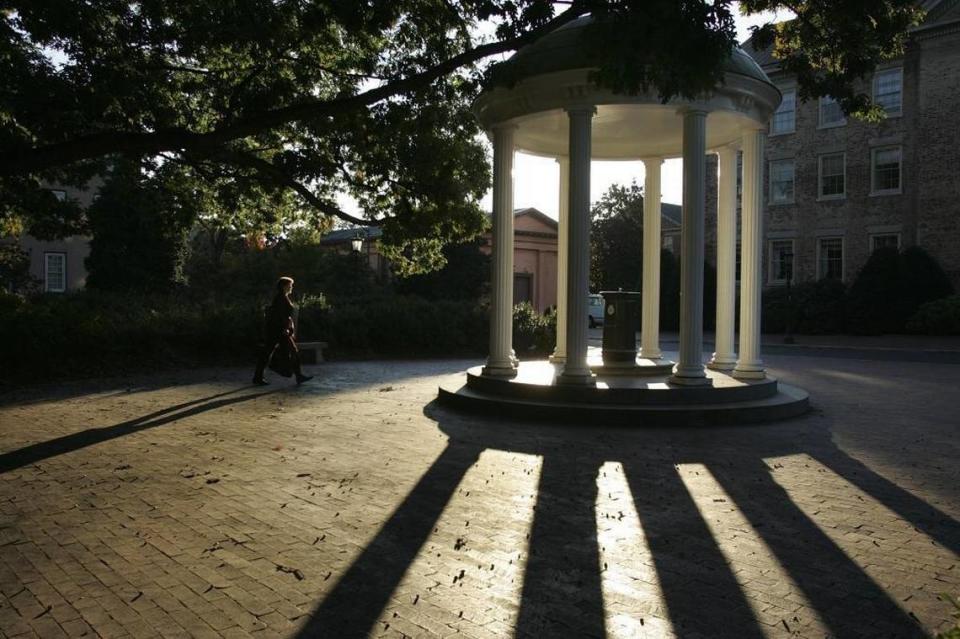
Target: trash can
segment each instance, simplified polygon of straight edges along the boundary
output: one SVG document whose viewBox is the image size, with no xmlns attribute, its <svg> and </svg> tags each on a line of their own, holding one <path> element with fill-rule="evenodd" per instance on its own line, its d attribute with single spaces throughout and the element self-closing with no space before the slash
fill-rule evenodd
<svg viewBox="0 0 960 639">
<path fill-rule="evenodd" d="M 604 299 L 605 310 L 602 340 L 602 357 L 604 366 L 634 366 L 637 354 L 636 337 L 636 331 L 639 324 L 639 320 L 641 293 L 637 292 L 613 291 L 604 291 L 600 293 Z"/>
</svg>

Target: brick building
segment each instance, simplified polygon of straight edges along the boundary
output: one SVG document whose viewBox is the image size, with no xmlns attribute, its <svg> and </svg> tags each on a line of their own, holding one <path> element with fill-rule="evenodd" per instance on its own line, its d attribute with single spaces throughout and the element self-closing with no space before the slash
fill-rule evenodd
<svg viewBox="0 0 960 639">
<path fill-rule="evenodd" d="M 770 121 L 766 150 L 765 207 L 765 285 L 833 278 L 851 282 L 875 247 L 920 245 L 932 255 L 960 289 L 960 102 L 960 0 L 931 0 L 921 3 L 928 13 L 922 24 L 913 29 L 904 57 L 883 62 L 860 88 L 886 109 L 887 117 L 877 124 L 845 117 L 831 99 L 798 101 L 795 79 L 781 70 L 769 51 L 754 51 L 749 42 L 743 47 L 761 66 L 783 94 L 782 104 Z M 715 221 L 715 188 L 709 207 Z"/>
</svg>

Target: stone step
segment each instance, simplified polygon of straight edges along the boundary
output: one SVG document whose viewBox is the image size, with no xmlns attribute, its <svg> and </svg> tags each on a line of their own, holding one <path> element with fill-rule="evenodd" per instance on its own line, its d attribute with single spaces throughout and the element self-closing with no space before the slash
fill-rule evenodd
<svg viewBox="0 0 960 639">
<path fill-rule="evenodd" d="M 773 384 L 775 392 L 772 396 L 742 401 L 715 403 L 630 404 L 592 403 L 573 401 L 552 401 L 531 397 L 512 397 L 480 391 L 463 384 L 458 387 L 452 379 L 450 384 L 439 387 L 438 401 L 445 407 L 486 415 L 524 419 L 557 421 L 566 423 L 575 422 L 587 425 L 620 425 L 638 427 L 663 426 L 700 426 L 745 424 L 781 420 L 801 415 L 809 410 L 809 397 L 805 390 L 785 384 Z"/>
<path fill-rule="evenodd" d="M 652 405 L 733 403 L 768 398 L 777 395 L 777 380 L 771 377 L 761 380 L 736 380 L 726 373 L 707 371 L 707 375 L 713 384 L 709 386 L 677 386 L 668 384 L 668 375 L 627 377 L 618 375 L 598 376 L 594 386 L 562 386 L 554 383 L 556 368 L 544 362 L 522 362 L 515 378 L 499 378 L 483 376 L 480 367 L 471 368 L 467 373 L 467 386 L 474 391 L 508 398 L 543 401 L 555 403 L 569 402 L 602 405 Z"/>
</svg>

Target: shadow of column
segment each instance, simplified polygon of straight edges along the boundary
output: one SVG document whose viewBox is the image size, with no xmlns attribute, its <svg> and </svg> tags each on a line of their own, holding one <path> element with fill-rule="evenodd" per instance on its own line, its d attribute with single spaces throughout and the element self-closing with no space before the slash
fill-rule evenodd
<svg viewBox="0 0 960 639">
<path fill-rule="evenodd" d="M 955 554 L 960 555 L 960 523 L 934 506 L 926 502 L 877 473 L 863 463 L 839 449 L 834 449 L 829 453 L 811 453 L 812 457 L 824 466 L 872 497 L 884 506 Z"/>
<path fill-rule="evenodd" d="M 708 464 L 708 468 L 795 582 L 836 637 L 883 637 L 887 639 L 926 636 L 923 630 L 839 547 L 793 502 L 787 492 L 774 481 L 762 459 L 741 459 L 733 468 L 726 462 Z"/>
<path fill-rule="evenodd" d="M 595 507 L 597 492 L 597 464 L 544 455 L 528 549 L 520 607 L 515 635 L 519 637 L 541 638 L 550 637 L 605 637 L 604 612 L 601 588 Z"/>
<path fill-rule="evenodd" d="M 297 636 L 301 638 L 328 637 L 344 638 L 367 637 L 406 571 L 415 559 L 457 487 L 469 469 L 479 459 L 480 447 L 449 444 L 440 454 L 406 497 L 313 613 Z"/>
<path fill-rule="evenodd" d="M 668 463 L 657 467 L 624 462 L 624 470 L 655 567 L 671 622 L 678 636 L 731 637 L 741 638 L 764 637 L 763 633 L 728 562 L 725 558 L 693 499 L 673 465 Z"/>
</svg>

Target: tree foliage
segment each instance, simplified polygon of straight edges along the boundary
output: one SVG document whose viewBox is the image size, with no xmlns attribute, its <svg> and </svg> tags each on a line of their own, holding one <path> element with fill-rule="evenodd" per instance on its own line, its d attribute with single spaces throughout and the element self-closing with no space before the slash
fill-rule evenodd
<svg viewBox="0 0 960 639">
<path fill-rule="evenodd" d="M 642 188 L 634 181 L 628 186 L 613 184 L 591 211 L 591 287 L 593 291 L 612 290 L 640 290 L 642 272 L 643 220 L 643 203 Z"/>
<path fill-rule="evenodd" d="M 120 156 L 136 161 L 164 158 L 206 197 L 222 200 L 209 210 L 228 211 L 239 202 L 256 214 L 288 196 L 315 215 L 384 226 L 384 250 L 403 273 L 442 265 L 441 245 L 478 236 L 485 222 L 478 202 L 490 183 L 486 153 L 469 109 L 496 54 L 508 53 L 589 12 L 596 18 L 584 38 L 596 81 L 626 94 L 653 89 L 665 100 L 676 95 L 693 96 L 715 85 L 735 38 L 731 0 L 583 0 L 559 3 L 548 0 L 314 0 L 97 0 L 1 0 L 0 13 L 0 221 L 5 227 L 16 217 L 34 234 L 68 232 L 82 222 L 76 209 L 42 191 L 45 183 L 82 185 Z M 758 45 L 774 43 L 786 66 L 799 76 L 801 98 L 830 93 L 849 109 L 868 103 L 851 88 L 878 60 L 901 52 L 906 28 L 919 15 L 908 0 L 859 0 L 852 2 L 745 0 L 740 6 L 752 12 L 788 7 L 798 15 L 788 26 L 765 27 L 755 34 Z M 363 212 L 359 219 L 336 206 L 337 193 L 353 195 Z"/>
<path fill-rule="evenodd" d="M 178 198 L 176 193 L 165 187 L 162 177 L 145 175 L 138 163 L 121 162 L 113 167 L 109 176 L 88 212 L 91 233 L 90 254 L 85 260 L 88 272 L 87 287 L 98 290 L 157 292 L 170 290 L 183 282 L 183 267 L 187 253 L 187 233 L 196 215 L 192 200 Z"/>
</svg>

